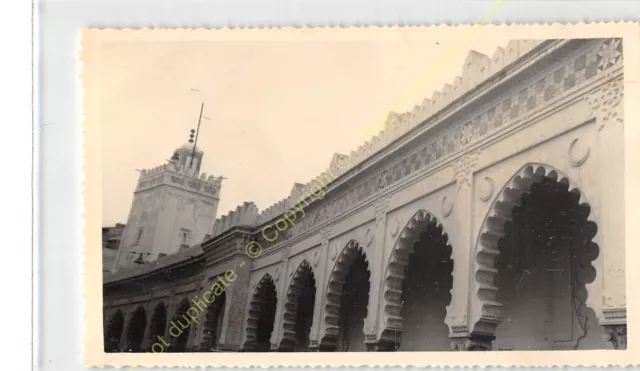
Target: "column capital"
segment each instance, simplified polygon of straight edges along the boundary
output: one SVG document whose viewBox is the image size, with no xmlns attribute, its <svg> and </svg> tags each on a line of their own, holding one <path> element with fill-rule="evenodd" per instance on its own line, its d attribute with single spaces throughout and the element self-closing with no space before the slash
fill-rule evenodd
<svg viewBox="0 0 640 371">
<path fill-rule="evenodd" d="M 488 351 L 492 349 L 492 338 L 488 337 L 479 337 L 472 336 L 468 337 L 452 338 L 450 343 L 452 350 L 465 351 Z"/>
<path fill-rule="evenodd" d="M 367 351 L 383 352 L 388 351 L 395 351 L 398 349 L 399 345 L 394 342 L 382 340 L 378 340 L 380 341 L 372 342 L 366 342 Z"/>
<path fill-rule="evenodd" d="M 603 339 L 608 342 L 611 342 L 614 348 L 620 350 L 626 350 L 627 346 L 627 328 L 626 324 L 617 324 L 615 325 L 604 325 Z"/>
</svg>

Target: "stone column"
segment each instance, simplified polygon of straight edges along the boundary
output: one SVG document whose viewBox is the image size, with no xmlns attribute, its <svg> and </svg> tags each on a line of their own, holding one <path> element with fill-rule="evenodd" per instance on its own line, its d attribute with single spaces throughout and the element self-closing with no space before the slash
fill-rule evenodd
<svg viewBox="0 0 640 371">
<path fill-rule="evenodd" d="M 198 323 L 193 325 L 192 331 L 194 335 L 190 334 L 192 344 L 191 348 L 193 352 L 204 351 L 204 349 L 201 349 L 204 333 L 206 317 L 209 307 L 204 307 L 203 304 L 206 305 L 203 300 L 203 296 L 204 292 L 210 288 L 211 284 L 211 279 L 204 277 L 201 283 L 199 288 L 196 293 L 192 299 L 191 304 L 195 307 L 202 312 L 197 316 Z M 194 304 L 193 300 L 196 300 L 196 298 L 201 302 L 200 306 Z"/>
<path fill-rule="evenodd" d="M 624 85 L 620 61 L 619 66 L 612 67 L 604 77 L 603 84 L 584 98 L 590 106 L 590 117 L 595 118 L 596 140 L 594 155 L 598 172 L 596 185 L 598 192 L 593 212 L 597 213 L 598 231 L 596 238 L 601 256 L 598 259 L 596 281 L 591 285 L 589 301 L 596 311 L 601 325 L 605 326 L 605 338 L 613 343 L 615 348 L 626 347 L 626 293 L 625 270 L 625 207 L 623 174 L 625 174 L 624 141 L 624 114 L 623 105 Z M 602 302 L 592 303 L 600 299 L 600 295 L 593 297 L 592 292 L 598 294 L 598 285 L 602 285 L 601 290 Z M 617 42 L 612 39 L 604 42 L 604 44 Z"/>
<path fill-rule="evenodd" d="M 309 349 L 312 351 L 320 351 L 320 340 L 319 335 L 323 325 L 322 320 L 322 313 L 324 309 L 325 299 L 325 289 L 332 265 L 329 260 L 330 240 L 332 227 L 324 227 L 320 232 L 320 246 L 313 256 L 312 264 L 314 268 L 314 273 L 316 280 L 316 292 L 314 304 L 313 319 L 309 339 Z M 335 260 L 331 260 L 332 264 Z"/>
<path fill-rule="evenodd" d="M 485 336 L 481 336 L 482 341 L 478 341 L 475 336 L 470 335 L 472 324 L 469 323 L 469 303 L 474 303 L 473 276 L 472 278 L 475 238 L 471 233 L 474 229 L 473 220 L 473 203 L 488 202 L 491 196 L 475 198 L 473 189 L 474 183 L 473 174 L 480 152 L 476 151 L 465 155 L 452 164 L 455 182 L 455 188 L 443 196 L 441 203 L 443 223 L 455 231 L 445 230 L 449 237 L 449 242 L 452 246 L 453 276 L 451 301 L 447 309 L 447 315 L 445 321 L 449 328 L 451 342 L 453 350 L 470 350 L 478 348 L 491 348 L 490 341 Z"/>
<path fill-rule="evenodd" d="M 151 335 L 151 328 L 153 313 L 154 306 L 152 302 L 148 302 L 145 306 L 146 317 L 146 321 L 145 328 L 142 341 L 140 346 L 142 351 L 146 352 L 150 350 L 150 347 L 153 342 L 150 337 Z"/>
<path fill-rule="evenodd" d="M 118 347 L 119 352 L 122 352 L 127 345 L 127 335 L 130 321 L 132 316 L 134 312 L 135 311 L 130 308 L 124 313 L 124 318 L 123 329 L 121 335 L 119 345 L 119 349 Z"/>
<path fill-rule="evenodd" d="M 361 241 L 369 262 L 370 280 L 370 285 L 367 316 L 364 320 L 364 332 L 365 342 L 368 350 L 395 350 L 395 344 L 390 341 L 381 338 L 381 331 L 384 324 L 384 318 L 383 309 L 381 305 L 383 292 L 382 288 L 384 277 L 385 265 L 384 256 L 387 219 L 387 212 L 391 197 L 387 195 L 375 201 L 374 204 L 376 219 L 375 230 L 368 232 L 373 234 L 373 241 Z"/>
<path fill-rule="evenodd" d="M 167 316 L 163 338 L 166 342 L 166 343 L 170 344 L 168 349 L 165 349 L 165 352 L 174 350 L 171 347 L 175 347 L 175 338 L 170 334 L 169 330 L 176 310 L 177 310 L 178 303 L 173 293 L 166 305 L 168 306 L 166 308 L 167 312 Z"/>
<path fill-rule="evenodd" d="M 246 311 L 245 309 L 249 304 L 249 294 L 248 289 L 250 274 L 250 270 L 252 265 L 251 258 L 244 254 L 244 245 L 238 248 L 241 254 L 235 257 L 234 262 L 236 278 L 226 290 L 226 300 L 223 318 L 221 333 L 218 346 L 219 350 L 234 351 L 241 349 L 243 344 L 241 344 L 246 320 L 244 315 Z"/>
<path fill-rule="evenodd" d="M 279 349 L 283 334 L 282 327 L 282 317 L 288 288 L 287 286 L 288 278 L 292 277 L 295 267 L 289 267 L 289 257 L 291 250 L 291 246 L 285 246 L 281 252 L 281 257 L 282 263 L 274 278 L 277 292 L 276 311 L 274 321 L 274 325 L 270 340 L 271 344 L 271 350 L 276 351 Z"/>
</svg>

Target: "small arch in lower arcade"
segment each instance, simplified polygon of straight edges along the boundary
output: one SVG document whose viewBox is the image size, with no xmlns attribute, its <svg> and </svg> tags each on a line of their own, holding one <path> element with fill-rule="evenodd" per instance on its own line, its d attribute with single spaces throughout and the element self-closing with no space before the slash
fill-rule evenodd
<svg viewBox="0 0 640 371">
<path fill-rule="evenodd" d="M 213 303 L 208 306 L 204 319 L 203 340 L 202 338 L 201 351 L 207 352 L 216 350 L 219 344 L 224 316 L 226 300 L 226 292 L 224 291 L 218 296 L 211 296 L 214 300 Z"/>
<path fill-rule="evenodd" d="M 122 336 L 122 332 L 124 328 L 124 316 L 121 310 L 118 310 L 111 316 L 108 322 L 105 326 L 104 331 L 105 334 L 104 339 L 104 351 L 108 353 L 119 352 L 119 348 L 120 340 Z"/>
<path fill-rule="evenodd" d="M 188 341 L 192 323 L 187 313 L 191 305 L 188 299 L 184 298 L 180 303 L 174 313 L 169 330 L 171 340 L 169 349 L 169 352 L 188 352 Z"/>
<path fill-rule="evenodd" d="M 122 350 L 125 352 L 140 352 L 142 351 L 141 347 L 144 337 L 145 330 L 146 326 L 146 321 L 147 317 L 144 308 L 138 307 L 133 313 L 128 325 L 127 328 L 126 347 Z"/>
<path fill-rule="evenodd" d="M 151 322 L 150 332 L 149 337 L 149 343 L 153 344 L 157 342 L 161 342 L 160 337 L 164 338 L 167 321 L 167 317 L 166 306 L 161 301 L 155 308 L 152 315 Z"/>
</svg>

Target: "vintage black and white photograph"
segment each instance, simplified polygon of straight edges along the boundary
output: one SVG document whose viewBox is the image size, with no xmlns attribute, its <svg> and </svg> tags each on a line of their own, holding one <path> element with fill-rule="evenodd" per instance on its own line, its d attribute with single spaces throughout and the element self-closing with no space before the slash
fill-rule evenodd
<svg viewBox="0 0 640 371">
<path fill-rule="evenodd" d="M 291 29 L 88 31 L 83 46 L 85 108 L 93 135 L 100 138 L 99 216 L 102 230 L 100 299 L 102 322 L 89 323 L 101 336 L 101 351 L 111 358 L 120 353 L 139 353 L 153 361 L 161 353 L 261 353 L 278 352 L 337 353 L 370 352 L 469 352 L 607 350 L 603 363 L 627 353 L 627 300 L 625 218 L 625 107 L 627 39 L 612 33 L 612 37 L 567 37 L 545 26 L 503 29 L 471 26 L 440 28 Z M 554 352 L 531 352 L 530 364 L 546 364 Z"/>
</svg>

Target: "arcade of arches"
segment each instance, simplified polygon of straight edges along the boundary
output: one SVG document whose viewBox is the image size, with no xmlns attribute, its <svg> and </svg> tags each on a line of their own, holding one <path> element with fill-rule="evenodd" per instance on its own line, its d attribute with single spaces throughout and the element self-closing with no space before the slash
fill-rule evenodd
<svg viewBox="0 0 640 371">
<path fill-rule="evenodd" d="M 185 252 L 185 258 L 159 260 L 154 269 L 124 270 L 104 279 L 104 347 L 106 352 L 148 352 L 159 337 L 169 344 L 164 351 L 183 352 L 237 351 L 259 352 L 278 351 L 390 351 L 626 349 L 626 321 L 624 220 L 622 88 L 607 81 L 622 78 L 622 57 L 600 51 L 622 49 L 617 39 L 539 41 L 532 52 L 514 59 L 502 78 L 491 84 L 475 83 L 462 103 L 442 106 L 437 118 L 428 117 L 404 134 L 404 141 L 390 141 L 358 171 L 341 173 L 325 190 L 325 198 L 308 203 L 304 218 L 275 241 L 266 241 L 260 232 L 265 222 L 232 221 L 212 237 Z M 239 277 L 192 323 L 186 324 L 184 314 L 199 301 L 211 281 L 231 270 Z M 262 245 L 262 255 L 248 257 L 244 248 L 249 243 Z M 178 337 L 169 332 L 173 325 L 182 330 Z M 246 206 L 236 216 L 254 212 Z"/>
</svg>

